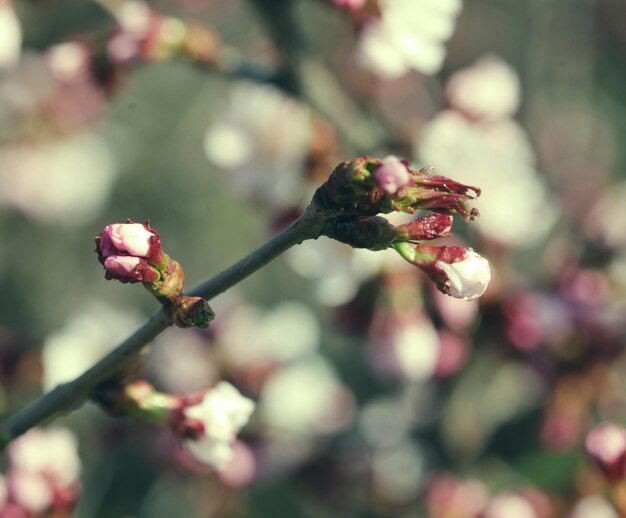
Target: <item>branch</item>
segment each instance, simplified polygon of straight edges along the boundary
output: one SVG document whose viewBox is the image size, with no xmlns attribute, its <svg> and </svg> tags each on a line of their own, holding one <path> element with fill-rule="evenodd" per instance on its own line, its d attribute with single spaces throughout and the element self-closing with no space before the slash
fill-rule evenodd
<svg viewBox="0 0 626 518">
<path fill-rule="evenodd" d="M 4 421 L 0 426 L 0 449 L 4 449 L 11 440 L 33 427 L 44 423 L 80 407 L 97 386 L 121 373 L 146 345 L 172 324 L 171 320 L 162 309 L 153 314 L 145 324 L 110 353 L 84 373 L 73 381 L 60 385 L 28 406 Z M 312 203 L 300 218 L 278 234 L 232 266 L 208 281 L 194 288 L 190 294 L 210 299 L 232 287 L 293 246 L 307 239 L 316 239 L 320 234 L 325 223 L 331 215 Z"/>
</svg>

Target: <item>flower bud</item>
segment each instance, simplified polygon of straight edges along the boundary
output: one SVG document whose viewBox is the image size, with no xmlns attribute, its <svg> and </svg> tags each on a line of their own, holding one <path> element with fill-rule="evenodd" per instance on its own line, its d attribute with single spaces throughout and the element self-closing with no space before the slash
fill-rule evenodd
<svg viewBox="0 0 626 518">
<path fill-rule="evenodd" d="M 129 219 L 123 224 L 112 224 L 107 226 L 101 234 L 96 237 L 96 244 L 100 262 L 104 264 L 104 260 L 111 256 L 130 256 L 144 258 L 152 266 L 160 270 L 166 266 L 166 259 L 162 251 L 158 232 L 150 227 L 148 222 L 142 224 L 134 223 Z"/>
<path fill-rule="evenodd" d="M 160 278 L 143 285 L 161 302 L 175 302 L 177 298 L 181 296 L 184 288 L 185 279 L 182 267 L 177 261 L 169 259 L 167 267 L 160 272 Z"/>
<path fill-rule="evenodd" d="M 453 217 L 448 215 L 433 213 L 417 219 L 409 223 L 401 225 L 397 227 L 397 239 L 404 241 L 413 241 L 430 240 L 442 237 L 448 237 L 452 235 L 451 230 L 453 221 Z"/>
<path fill-rule="evenodd" d="M 608 480 L 613 481 L 623 480 L 626 476 L 626 429 L 616 424 L 605 422 L 594 427 L 587 435 L 585 439 L 585 450 L 602 471 Z"/>
<path fill-rule="evenodd" d="M 206 328 L 215 317 L 214 313 L 206 300 L 201 297 L 182 296 L 175 299 L 172 308 L 172 316 L 174 324 L 181 328 L 192 327 Z"/>
<path fill-rule="evenodd" d="M 454 246 L 446 246 L 436 247 L 404 242 L 392 245 L 404 259 L 419 267 L 436 285 L 439 290 L 448 295 L 464 300 L 472 300 L 481 296 L 485 291 L 490 279 L 490 270 L 488 261 L 469 248 Z"/>
<path fill-rule="evenodd" d="M 125 283 L 126 282 L 134 283 L 135 282 L 150 282 L 160 279 L 160 273 L 155 269 L 149 266 L 146 260 L 137 257 L 129 256 L 110 256 L 105 259 L 104 264 L 106 271 L 104 276 L 108 279 L 115 279 Z"/>
<path fill-rule="evenodd" d="M 395 195 L 401 189 L 411 185 L 411 176 L 406 165 L 401 162 L 396 156 L 389 156 L 382 160 L 381 164 L 374 172 L 374 177 L 378 187 L 390 195 Z"/>
<path fill-rule="evenodd" d="M 480 189 L 460 183 L 445 177 L 432 174 L 432 168 L 424 168 L 418 171 L 411 170 L 408 164 L 393 156 L 380 160 L 362 156 L 338 165 L 327 180 L 315 193 L 314 203 L 323 210 L 338 212 L 343 217 L 361 217 L 396 211 L 406 212 L 411 214 L 418 210 L 431 210 L 445 214 L 458 214 L 469 221 L 478 217 L 478 211 L 469 207 L 468 201 L 480 195 Z"/>
</svg>

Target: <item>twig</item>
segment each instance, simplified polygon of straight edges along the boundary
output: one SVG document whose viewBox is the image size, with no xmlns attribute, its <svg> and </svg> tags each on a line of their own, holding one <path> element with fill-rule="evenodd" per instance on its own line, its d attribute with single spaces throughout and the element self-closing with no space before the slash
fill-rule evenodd
<svg viewBox="0 0 626 518">
<path fill-rule="evenodd" d="M 97 386 L 120 373 L 146 345 L 172 324 L 165 312 L 161 309 L 153 314 L 145 324 L 110 353 L 84 373 L 73 381 L 60 385 L 28 406 L 7 419 L 0 426 L 0 449 L 4 449 L 11 440 L 32 428 L 78 408 L 90 395 Z M 232 287 L 293 246 L 305 240 L 317 238 L 330 215 L 311 203 L 302 217 L 228 269 L 192 290 L 189 295 L 200 296 L 210 299 Z"/>
</svg>

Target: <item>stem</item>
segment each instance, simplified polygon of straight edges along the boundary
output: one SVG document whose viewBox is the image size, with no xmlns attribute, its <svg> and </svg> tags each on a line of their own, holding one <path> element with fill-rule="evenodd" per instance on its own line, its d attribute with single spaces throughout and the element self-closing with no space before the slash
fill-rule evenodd
<svg viewBox="0 0 626 518">
<path fill-rule="evenodd" d="M 146 345 L 173 323 L 161 308 L 151 316 L 147 322 L 115 349 L 79 377 L 54 389 L 4 421 L 0 426 L 0 450 L 4 448 L 11 440 L 32 428 L 78 408 L 90 395 L 97 386 L 120 373 L 141 350 Z M 225 291 L 250 275 L 291 247 L 305 240 L 317 238 L 330 215 L 311 204 L 300 218 L 278 234 L 232 266 L 208 281 L 191 290 L 190 295 L 203 297 L 209 299 Z"/>
</svg>

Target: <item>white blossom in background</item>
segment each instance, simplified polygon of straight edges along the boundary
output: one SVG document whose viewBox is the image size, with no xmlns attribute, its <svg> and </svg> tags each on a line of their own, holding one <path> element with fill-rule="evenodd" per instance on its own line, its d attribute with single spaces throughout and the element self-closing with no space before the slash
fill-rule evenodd
<svg viewBox="0 0 626 518">
<path fill-rule="evenodd" d="M 362 284 L 376 275 L 380 270 L 388 267 L 395 268 L 412 268 L 396 253 L 392 250 L 383 250 L 372 254 L 369 250 L 359 249 L 354 249 L 323 236 L 314 241 L 306 241 L 286 252 L 285 257 L 290 267 L 300 275 L 315 282 L 313 289 L 319 302 L 326 306 L 333 307 L 346 303 L 353 299 Z M 402 223 L 406 223 L 405 214 L 401 214 Z M 385 216 L 396 216 L 400 213 L 393 213 Z M 399 218 L 394 224 L 400 223 Z"/>
<path fill-rule="evenodd" d="M 288 301 L 277 304 L 264 312 L 259 308 L 244 303 L 234 304 L 222 313 L 224 317 L 218 316 L 216 324 L 219 328 L 218 348 L 225 359 L 235 365 L 247 365 L 259 362 L 286 362 L 314 352 L 319 348 L 320 328 L 319 322 L 309 307 L 297 301 Z"/>
<path fill-rule="evenodd" d="M 439 337 L 430 319 L 418 314 L 413 318 L 387 317 L 391 319 L 380 330 L 372 332 L 371 345 L 371 354 L 373 367 L 384 375 L 400 376 L 410 381 L 422 382 L 431 378 L 435 371 L 440 353 Z"/>
<path fill-rule="evenodd" d="M 9 484 L 11 499 L 23 508 L 36 513 L 43 511 L 52 506 L 60 495 L 71 500 L 77 495 L 81 469 L 81 463 L 78 454 L 78 443 L 73 433 L 65 428 L 53 427 L 46 429 L 36 428 L 17 438 L 9 445 L 8 454 L 10 463 Z"/>
<path fill-rule="evenodd" d="M 521 91 L 520 81 L 514 69 L 502 60 L 494 56 L 486 56 L 481 58 L 471 67 L 460 70 L 451 76 L 446 86 L 446 95 L 451 107 L 466 114 L 471 118 L 486 120 L 491 119 L 499 119 L 513 116 L 519 107 Z"/>
<path fill-rule="evenodd" d="M 372 457 L 372 478 L 377 493 L 386 501 L 397 504 L 403 504 L 415 499 L 420 492 L 426 469 L 424 456 L 421 450 L 407 438 L 397 444 L 374 449 Z"/>
<path fill-rule="evenodd" d="M 519 104 L 518 94 L 519 90 L 514 81 L 494 81 L 492 87 L 497 87 L 503 91 L 490 93 L 495 98 L 504 100 L 497 111 L 487 112 L 481 100 L 472 107 L 469 97 L 465 97 L 459 93 L 465 89 L 469 92 L 481 91 L 480 80 L 491 81 L 489 74 L 479 73 L 484 64 L 479 64 L 479 71 L 457 76 L 454 88 L 457 106 L 461 101 L 464 111 L 450 109 L 442 111 L 427 124 L 416 144 L 416 154 L 423 163 L 435 166 L 438 171 L 461 182 L 482 187 L 482 195 L 472 204 L 482 213 L 476 225 L 485 235 L 498 242 L 510 246 L 532 244 L 545 235 L 556 219 L 556 210 L 545 184 L 535 167 L 535 156 L 526 133 L 519 124 L 510 118 L 510 110 Z M 467 118 L 468 109 L 487 118 Z M 488 63 L 494 63 L 495 58 L 489 58 Z M 493 118 L 497 113 L 502 114 L 497 118 Z M 510 69 L 502 75 L 509 75 Z"/>
<path fill-rule="evenodd" d="M 253 401 L 241 395 L 234 386 L 226 382 L 220 382 L 213 388 L 206 392 L 201 402 L 195 405 L 187 407 L 184 412 L 186 418 L 198 420 L 204 427 L 203 435 L 197 439 L 185 441 L 185 445 L 191 454 L 202 463 L 219 468 L 227 463 L 233 457 L 233 444 L 239 431 L 246 425 L 255 407 Z"/>
<path fill-rule="evenodd" d="M 36 220 L 79 225 L 96 215 L 107 200 L 117 174 L 116 164 L 108 144 L 97 134 L 86 131 L 79 133 L 48 140 L 25 142 L 18 142 L 0 148 L 0 204 L 17 209 Z"/>
<path fill-rule="evenodd" d="M 42 352 L 43 374 L 42 384 L 45 391 L 49 391 L 59 384 L 69 381 L 80 375 L 129 335 L 141 324 L 141 316 L 132 311 L 114 308 L 98 303 L 89 303 L 83 311 L 72 316 L 61 329 L 49 335 L 43 346 Z"/>
<path fill-rule="evenodd" d="M 342 429 L 351 421 L 353 403 L 351 395 L 340 381 L 330 363 L 320 355 L 311 355 L 284 366 L 272 375 L 263 387 L 260 402 L 260 414 L 266 425 L 283 432 L 299 434 L 305 436 L 332 433 Z"/>
<path fill-rule="evenodd" d="M 509 492 L 504 492 L 494 497 L 488 505 L 483 514 L 484 518 L 537 518 L 537 515 L 533 507 L 528 500 L 517 494 Z"/>
<path fill-rule="evenodd" d="M 381 18 L 369 21 L 363 28 L 358 43 L 358 59 L 361 65 L 385 79 L 396 79 L 411 70 L 415 70 L 430 75 L 437 73 L 441 68 L 446 55 L 445 44 L 454 31 L 457 16 L 461 8 L 461 0 L 381 0 Z"/>
<path fill-rule="evenodd" d="M 302 195 L 305 188 L 300 173 L 303 168 L 311 131 L 311 115 L 308 109 L 283 94 L 276 88 L 238 81 L 231 89 L 225 113 L 209 126 L 204 137 L 204 148 L 207 158 L 224 171 L 224 175 L 234 192 L 243 198 L 252 199 L 274 206 L 292 206 Z"/>
<path fill-rule="evenodd" d="M 19 61 L 22 41 L 22 33 L 19 21 L 10 0 L 0 0 L 0 72 L 11 68 Z"/>
<path fill-rule="evenodd" d="M 591 209 L 586 217 L 584 227 L 585 234 L 591 239 L 611 248 L 622 249 L 626 249 L 626 182 L 614 183 L 592 204 Z"/>
<path fill-rule="evenodd" d="M 180 394 L 194 392 L 208 386 L 214 385 L 219 378 L 219 374 L 212 359 L 210 347 L 205 337 L 193 332 L 175 327 L 171 327 L 155 339 L 149 353 L 148 360 L 148 366 L 152 375 L 158 383 L 160 389 L 167 392 Z"/>
<path fill-rule="evenodd" d="M 588 496 L 578 501 L 567 518 L 619 518 L 618 514 L 612 505 L 603 496 L 597 495 L 591 495 L 593 496 Z"/>
<path fill-rule="evenodd" d="M 76 41 L 70 41 L 57 44 L 51 47 L 46 51 L 45 58 L 47 64 L 54 78 L 61 82 L 71 82 L 88 79 L 89 74 L 89 70 L 91 59 L 89 47 L 85 43 Z"/>
</svg>

